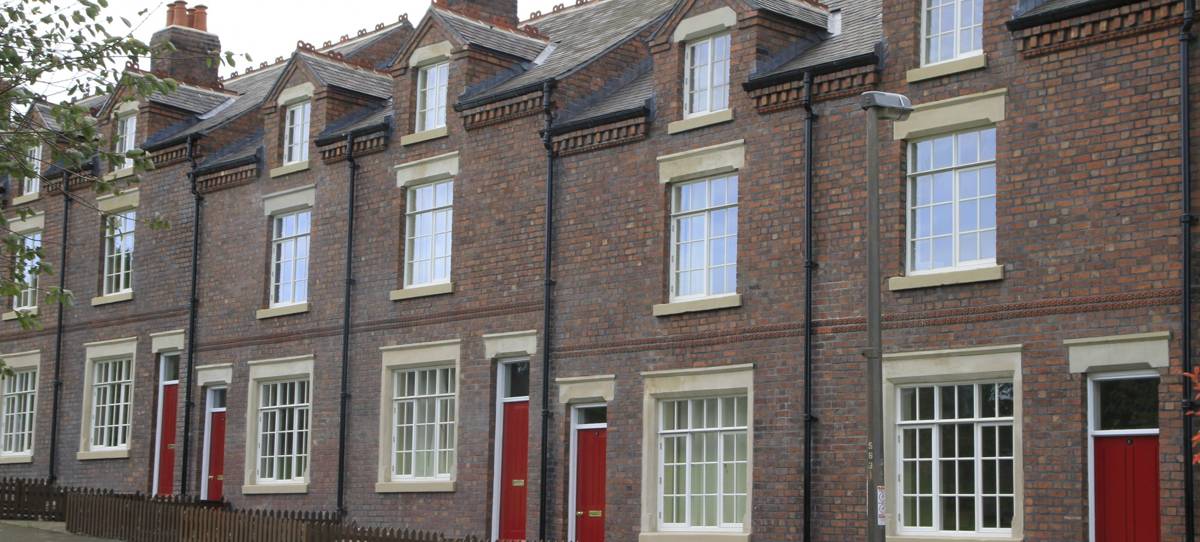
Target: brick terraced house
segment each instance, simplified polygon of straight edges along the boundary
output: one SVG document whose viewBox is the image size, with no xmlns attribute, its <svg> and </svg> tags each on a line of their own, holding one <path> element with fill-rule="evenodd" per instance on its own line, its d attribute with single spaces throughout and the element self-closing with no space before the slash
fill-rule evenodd
<svg viewBox="0 0 1200 542">
<path fill-rule="evenodd" d="M 301 42 L 289 57 L 222 80 L 207 59 L 221 48 L 203 7 L 174 2 L 154 42 L 174 45 L 149 67 L 181 82 L 177 91 L 134 102 L 125 90 L 86 101 L 117 149 L 146 149 L 157 166 L 116 194 L 97 195 L 81 173 L 46 168 L 41 179 L 13 180 L 8 207 L 37 211 L 10 228 L 27 243 L 39 244 L 77 301 L 63 309 L 30 292 L 4 302 L 0 355 L 17 373 L 0 385 L 0 476 L 54 478 L 61 484 L 223 499 L 243 508 L 344 511 L 352 521 L 512 539 L 667 542 L 863 540 L 867 527 L 865 311 L 865 117 L 857 96 L 872 89 L 907 94 L 916 106 L 909 119 L 882 124 L 886 539 L 894 541 L 1184 541 L 1198 511 L 1187 476 L 1181 371 L 1192 357 L 1185 290 L 1190 220 L 1183 178 L 1195 150 L 1186 129 L 1195 78 L 1185 71 L 1187 4 L 1166 0 L 594 0 L 519 19 L 515 0 L 437 0 L 415 28 L 405 19 L 319 46 Z M 126 164 L 96 164 L 96 172 L 121 184 L 134 173 Z M 14 321 L 17 311 L 37 311 L 43 327 L 26 332 Z M 168 230 L 145 227 L 150 216 L 169 220 Z M 44 106 L 32 117 L 54 128 Z"/>
</svg>

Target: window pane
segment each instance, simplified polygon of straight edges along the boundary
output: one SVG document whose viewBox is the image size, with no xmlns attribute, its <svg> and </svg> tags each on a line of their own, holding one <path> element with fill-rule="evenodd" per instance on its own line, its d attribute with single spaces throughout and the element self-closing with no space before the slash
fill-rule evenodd
<svg viewBox="0 0 1200 542">
<path fill-rule="evenodd" d="M 1144 379 L 1102 380 L 1096 382 L 1096 391 L 1098 395 L 1098 430 L 1154 429 L 1158 427 L 1158 417 L 1159 407 L 1158 394 L 1159 378 L 1146 378 Z"/>
</svg>

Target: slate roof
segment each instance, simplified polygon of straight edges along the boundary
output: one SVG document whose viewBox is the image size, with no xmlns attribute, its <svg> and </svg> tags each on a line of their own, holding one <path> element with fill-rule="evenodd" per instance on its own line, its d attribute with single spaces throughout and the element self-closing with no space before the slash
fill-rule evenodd
<svg viewBox="0 0 1200 542">
<path fill-rule="evenodd" d="M 383 28 L 330 46 L 330 47 L 320 50 L 341 54 L 348 58 L 353 58 L 356 54 L 360 52 L 381 40 L 386 38 L 398 31 L 402 31 L 411 30 L 411 25 L 406 18 L 386 26 Z M 386 59 L 375 67 L 384 68 L 386 63 Z"/>
<path fill-rule="evenodd" d="M 365 107 L 346 115 L 332 123 L 313 140 L 319 144 L 342 137 L 357 130 L 389 124 L 393 115 L 393 102 L 389 101 L 383 105 L 371 107 Z"/>
<path fill-rule="evenodd" d="M 310 69 L 315 77 L 325 86 L 331 86 L 382 99 L 390 98 L 392 91 L 392 79 L 389 75 L 349 64 L 317 54 L 313 54 L 306 51 L 299 51 L 298 58 L 303 60 Z"/>
<path fill-rule="evenodd" d="M 217 166 L 236 162 L 242 160 L 247 160 L 252 157 L 256 157 L 261 146 L 264 133 L 261 129 L 252 134 L 230 143 L 224 147 L 204 157 L 197 165 L 197 169 L 202 172 L 208 170 L 221 169 Z"/>
<path fill-rule="evenodd" d="M 429 12 L 444 23 L 446 27 L 464 42 L 476 45 L 525 60 L 534 60 L 546 48 L 547 42 L 522 33 L 488 24 L 466 17 L 454 12 L 434 6 Z"/>
<path fill-rule="evenodd" d="M 218 111 L 211 112 L 207 115 L 201 115 L 168 127 L 150 136 L 144 144 L 146 149 L 154 149 L 156 146 L 180 140 L 188 135 L 207 132 L 220 126 L 260 106 L 265 97 L 270 91 L 278 77 L 283 73 L 283 67 L 287 64 L 278 64 L 224 82 L 225 89 L 239 94 L 228 105 Z"/>
<path fill-rule="evenodd" d="M 1014 17 L 1006 24 L 1011 31 L 1039 24 L 1040 19 L 1051 18 L 1076 16 L 1125 4 L 1132 3 L 1137 0 L 1021 0 L 1018 4 Z"/>
<path fill-rule="evenodd" d="M 469 90 L 461 99 L 465 102 L 484 102 L 491 98 L 519 89 L 530 87 L 567 74 L 586 65 L 592 60 L 665 16 L 674 6 L 677 0 L 602 0 L 552 13 L 529 22 L 543 34 L 548 35 L 555 48 L 542 64 L 526 64 L 508 73 L 498 81 Z"/>
<path fill-rule="evenodd" d="M 652 64 L 647 61 L 633 70 L 628 76 L 624 77 L 609 89 L 603 89 L 597 94 L 597 99 L 582 103 L 564 112 L 556 124 L 561 128 L 569 129 L 573 125 L 578 125 L 588 120 L 628 111 L 633 111 L 647 107 L 654 96 L 654 84 Z"/>
<path fill-rule="evenodd" d="M 810 24 L 822 29 L 827 28 L 827 12 L 803 0 L 747 0 L 753 9 L 768 11 Z"/>
<path fill-rule="evenodd" d="M 790 72 L 798 71 L 848 59 L 873 54 L 882 39 L 882 16 L 880 0 L 828 0 L 824 3 L 832 10 L 842 11 L 842 32 L 835 36 L 827 36 L 816 44 L 800 48 L 790 60 L 786 59 L 770 70 L 751 76 L 752 80 Z"/>
<path fill-rule="evenodd" d="M 39 114 L 47 130 L 53 132 L 57 132 L 61 130 L 61 126 L 57 123 L 56 119 L 52 116 L 52 105 L 40 102 L 33 105 Z"/>
<path fill-rule="evenodd" d="M 147 98 L 152 102 L 173 107 L 198 114 L 210 111 L 231 98 L 231 94 L 184 84 L 179 84 L 173 92 L 167 93 L 156 93 Z"/>
</svg>

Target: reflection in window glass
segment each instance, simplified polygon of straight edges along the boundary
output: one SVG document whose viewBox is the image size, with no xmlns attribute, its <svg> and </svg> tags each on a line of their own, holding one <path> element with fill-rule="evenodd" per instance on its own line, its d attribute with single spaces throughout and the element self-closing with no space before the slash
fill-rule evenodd
<svg viewBox="0 0 1200 542">
<path fill-rule="evenodd" d="M 1144 378 L 1142 379 L 1104 380 L 1095 382 L 1098 395 L 1098 430 L 1158 429 L 1158 392 L 1159 378 Z"/>
</svg>

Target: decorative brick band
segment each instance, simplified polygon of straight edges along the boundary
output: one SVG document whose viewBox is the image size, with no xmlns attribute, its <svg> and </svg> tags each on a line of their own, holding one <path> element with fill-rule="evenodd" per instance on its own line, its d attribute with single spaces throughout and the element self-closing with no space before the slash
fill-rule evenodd
<svg viewBox="0 0 1200 542">
<path fill-rule="evenodd" d="M 45 191 L 49 194 L 58 194 L 62 192 L 63 178 L 67 179 L 67 184 L 68 190 L 73 190 L 89 186 L 96 180 L 90 175 L 85 175 L 68 174 L 63 177 L 48 181 L 45 187 Z"/>
<path fill-rule="evenodd" d="M 1078 17 L 1044 24 L 1013 32 L 1018 50 L 1026 59 L 1064 50 L 1117 39 L 1174 26 L 1182 23 L 1183 3 L 1158 0 L 1148 0 Z"/>
<path fill-rule="evenodd" d="M 388 139 L 388 135 L 386 131 L 382 131 L 363 137 L 358 137 L 354 139 L 354 152 L 355 156 L 359 156 L 384 151 L 387 147 Z M 322 160 L 326 163 L 333 163 L 345 160 L 346 156 L 346 144 L 343 140 L 342 142 L 324 147 L 320 149 Z"/>
<path fill-rule="evenodd" d="M 543 105 L 543 94 L 540 91 L 484 105 L 478 108 L 463 111 L 461 115 L 464 121 L 465 128 L 469 130 L 496 124 L 540 113 Z"/>
<path fill-rule="evenodd" d="M 202 193 L 209 193 L 246 184 L 259 177 L 258 163 L 228 169 L 200 176 L 197 182 L 197 189 Z"/>
<path fill-rule="evenodd" d="M 156 168 L 168 167 L 187 160 L 187 144 L 169 148 L 159 152 L 152 154 L 151 159 Z"/>
<path fill-rule="evenodd" d="M 1058 314 L 1085 313 L 1169 305 L 1177 301 L 1181 291 L 1177 289 L 1164 289 L 1135 293 L 1080 297 L 922 312 L 884 314 L 884 329 L 911 329 L 972 322 L 978 322 L 1037 317 Z M 803 336 L 803 322 L 784 323 L 749 327 L 722 332 L 694 333 L 671 336 L 587 344 L 561 345 L 557 351 L 557 357 L 566 358 L 660 350 L 672 348 L 706 346 Z M 865 331 L 865 319 L 860 317 L 814 321 L 815 333 L 820 334 L 832 334 Z"/>
<path fill-rule="evenodd" d="M 879 79 L 874 65 L 867 65 L 816 76 L 813 82 L 813 101 L 830 100 L 857 94 L 874 88 Z M 803 80 L 795 80 L 750 91 L 756 108 L 760 113 L 777 111 L 803 106 L 804 88 Z"/>
<path fill-rule="evenodd" d="M 605 125 L 572 132 L 560 136 L 556 136 L 553 143 L 555 153 L 560 156 L 567 156 L 644 140 L 648 137 L 648 123 L 645 116 Z"/>
</svg>

